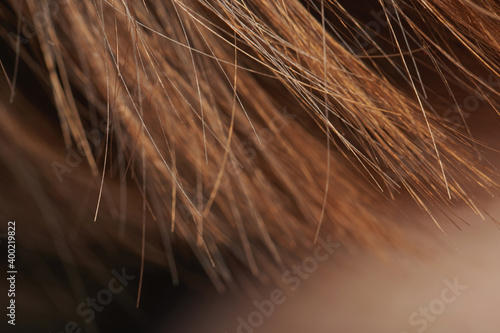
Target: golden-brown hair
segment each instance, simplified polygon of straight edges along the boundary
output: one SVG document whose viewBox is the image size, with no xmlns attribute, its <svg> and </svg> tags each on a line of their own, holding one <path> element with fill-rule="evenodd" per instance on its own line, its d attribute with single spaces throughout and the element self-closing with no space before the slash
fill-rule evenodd
<svg viewBox="0 0 500 333">
<path fill-rule="evenodd" d="M 256 275 L 284 262 L 289 254 L 311 246 L 318 236 L 330 233 L 341 242 L 378 249 L 385 244 L 402 245 L 384 199 L 407 193 L 428 213 L 431 206 L 448 207 L 461 200 L 478 213 L 482 210 L 469 194 L 472 187 L 496 190 L 496 181 L 481 159 L 481 149 L 466 125 L 474 103 L 496 107 L 500 44 L 499 5 L 490 0 L 425 0 L 349 1 L 195 0 L 153 1 L 139 0 L 23 1 L 5 0 L 0 5 L 2 45 L 11 47 L 0 58 L 5 76 L 2 80 L 0 152 L 3 173 L 15 176 L 15 181 L 6 180 L 2 201 L 9 203 L 8 218 L 29 220 L 37 216 L 46 224 L 33 223 L 25 238 L 35 248 L 58 252 L 65 260 L 80 262 L 96 257 L 96 249 L 105 249 L 112 259 L 115 244 L 158 264 L 168 263 L 174 281 L 178 280 L 176 260 L 189 260 L 184 249 L 188 245 L 218 289 L 233 283 L 233 267 L 244 266 Z M 22 193 L 31 193 L 31 213 L 23 209 L 27 200 Z M 459 94 L 475 96 L 473 101 L 461 101 Z"/>
</svg>

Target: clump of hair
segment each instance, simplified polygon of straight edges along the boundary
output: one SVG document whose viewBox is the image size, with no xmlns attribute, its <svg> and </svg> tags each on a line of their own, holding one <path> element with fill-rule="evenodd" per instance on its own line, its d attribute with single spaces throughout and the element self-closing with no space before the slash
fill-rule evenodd
<svg viewBox="0 0 500 333">
<path fill-rule="evenodd" d="M 386 199 L 407 191 L 425 211 L 432 205 L 450 207 L 460 201 L 481 212 L 469 193 L 472 186 L 494 191 L 497 183 L 481 161 L 480 152 L 458 108 L 459 125 L 443 116 L 444 105 L 454 104 L 456 89 L 472 92 L 495 108 L 498 93 L 491 78 L 498 78 L 499 6 L 491 1 L 400 0 L 368 1 L 370 7 L 383 13 L 384 31 L 364 29 L 367 17 L 348 1 L 194 0 L 156 1 L 130 0 L 96 1 L 8 1 L 1 3 L 1 36 L 13 51 L 1 59 L 6 77 L 2 80 L 0 157 L 4 169 L 23 181 L 25 193 L 31 193 L 48 230 L 44 232 L 66 258 L 93 256 L 95 243 L 105 248 L 116 244 L 159 264 L 168 262 L 174 281 L 178 280 L 176 257 L 187 258 L 184 249 L 188 245 L 218 289 L 233 282 L 231 262 L 237 261 L 256 275 L 288 259 L 289 254 L 311 246 L 317 237 L 329 233 L 342 242 L 377 249 L 387 244 L 403 246 L 389 215 L 383 212 Z M 30 241 L 40 249 L 48 239 L 34 232 Z M 85 201 L 76 198 L 88 193 Z M 67 235 L 73 235 L 71 247 Z"/>
</svg>

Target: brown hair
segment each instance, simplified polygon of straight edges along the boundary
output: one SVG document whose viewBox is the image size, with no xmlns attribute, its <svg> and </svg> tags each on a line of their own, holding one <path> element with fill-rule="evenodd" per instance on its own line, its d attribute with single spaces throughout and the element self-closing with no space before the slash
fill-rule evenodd
<svg viewBox="0 0 500 333">
<path fill-rule="evenodd" d="M 470 187 L 497 189 L 490 170 L 481 162 L 480 150 L 467 127 L 467 112 L 457 99 L 456 91 L 462 91 L 495 108 L 497 95 L 500 7 L 489 0 L 447 0 L 360 1 L 358 5 L 346 1 L 198 0 L 167 1 L 125 0 L 120 1 L 10 0 L 0 3 L 1 37 L 12 49 L 0 58 L 5 76 L 2 82 L 0 152 L 3 170 L 21 182 L 7 180 L 3 201 L 12 206 L 8 214 L 40 216 L 47 230 L 34 223 L 29 242 L 36 248 L 49 250 L 48 239 L 66 260 L 93 255 L 96 244 L 107 249 L 117 244 L 162 265 L 167 260 L 174 281 L 178 281 L 176 257 L 186 258 L 184 248 L 187 244 L 218 289 L 232 283 L 231 269 L 237 261 L 256 275 L 283 261 L 287 254 L 311 246 L 318 235 L 330 233 L 341 242 L 378 248 L 384 244 L 402 245 L 388 215 L 383 212 L 386 199 L 406 191 L 427 212 L 432 205 L 448 207 L 461 200 L 479 213 L 480 209 L 470 196 Z M 26 199 L 11 193 L 31 193 L 37 213 L 22 212 Z M 367 5 L 377 18 L 358 6 Z M 446 114 L 452 104 L 462 106 Z"/>
</svg>

